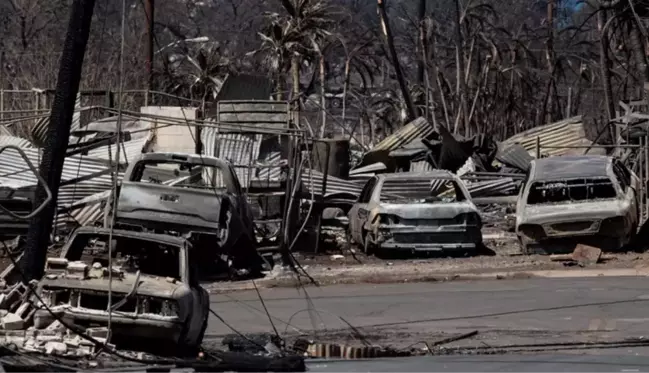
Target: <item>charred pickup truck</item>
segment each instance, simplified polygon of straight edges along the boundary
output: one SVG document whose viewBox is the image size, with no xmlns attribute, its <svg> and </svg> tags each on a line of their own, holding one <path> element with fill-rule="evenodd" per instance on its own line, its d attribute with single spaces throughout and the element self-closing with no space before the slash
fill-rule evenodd
<svg viewBox="0 0 649 373">
<path fill-rule="evenodd" d="M 363 246 L 366 254 L 378 249 L 382 251 L 392 250 L 417 251 L 456 251 L 467 252 L 474 251 L 482 241 L 481 227 L 482 223 L 477 209 L 463 183 L 458 177 L 446 171 L 435 171 L 424 173 L 401 173 L 377 175 L 368 181 L 362 190 L 359 199 L 348 212 L 350 240 Z"/>
<path fill-rule="evenodd" d="M 543 254 L 571 252 L 580 243 L 597 247 L 603 250 L 615 250 L 627 243 L 636 232 L 639 222 L 639 178 L 618 160 L 611 157 L 591 155 L 593 156 L 566 156 L 541 159 L 532 161 L 530 168 L 519 193 L 517 205 L 516 231 L 524 253 L 539 253 Z"/>
<path fill-rule="evenodd" d="M 256 270 L 260 268 L 261 260 L 255 249 L 253 214 L 232 165 L 227 161 L 212 157 L 193 154 L 169 153 L 147 153 L 132 161 L 127 169 L 120 188 L 116 214 L 116 227 L 123 229 L 131 229 L 178 235 L 188 238 L 203 257 L 201 263 L 205 264 L 221 256 L 226 256 L 235 268 Z"/>
<path fill-rule="evenodd" d="M 125 344 L 140 350 L 147 342 L 158 346 L 167 345 L 177 348 L 195 349 L 200 345 L 206 329 L 209 309 L 209 294 L 198 283 L 195 262 L 190 242 L 182 238 L 164 235 L 117 230 L 113 230 L 112 265 L 112 282 L 109 278 L 109 229 L 82 227 L 76 231 L 65 245 L 59 258 L 48 258 L 44 278 L 38 283 L 42 301 L 66 321 L 82 327 L 107 326 L 111 308 L 111 328 L 115 344 Z M 35 322 L 40 317 L 46 317 L 50 314 L 44 309 L 39 309 L 34 316 Z M 109 288 L 112 295 L 111 306 L 108 299 Z"/>
</svg>

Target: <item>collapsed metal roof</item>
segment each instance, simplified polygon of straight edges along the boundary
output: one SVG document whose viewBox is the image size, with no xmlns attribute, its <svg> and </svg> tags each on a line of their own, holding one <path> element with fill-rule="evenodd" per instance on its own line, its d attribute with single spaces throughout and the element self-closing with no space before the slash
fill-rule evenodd
<svg viewBox="0 0 649 373">
<path fill-rule="evenodd" d="M 542 126 L 536 127 L 517 134 L 503 141 L 503 146 L 507 147 L 514 144 L 519 144 L 529 152 L 535 154 L 538 142 L 540 146 L 542 154 L 553 156 L 571 154 L 583 154 L 586 148 L 574 148 L 581 146 L 589 146 L 594 143 L 587 139 L 583 121 L 581 116 L 576 116 L 564 120 Z M 594 153 L 592 150 L 588 153 Z"/>
</svg>

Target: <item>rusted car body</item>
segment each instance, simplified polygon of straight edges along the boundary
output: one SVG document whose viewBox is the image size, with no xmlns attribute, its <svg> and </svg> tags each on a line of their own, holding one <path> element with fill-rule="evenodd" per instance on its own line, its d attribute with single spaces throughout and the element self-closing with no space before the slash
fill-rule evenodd
<svg viewBox="0 0 649 373">
<path fill-rule="evenodd" d="M 571 252 L 579 242 L 607 250 L 620 249 L 636 233 L 639 222 L 639 178 L 618 160 L 611 157 L 590 155 L 592 156 L 565 156 L 534 160 L 520 190 L 517 205 L 516 232 L 525 253 L 552 253 Z"/>
<path fill-rule="evenodd" d="M 83 227 L 76 231 L 63 248 L 60 258 L 48 258 L 45 275 L 39 284 L 39 291 L 44 302 L 65 320 L 81 326 L 107 326 L 109 318 L 108 290 L 112 292 L 111 330 L 117 343 L 163 342 L 175 346 L 194 348 L 200 346 L 207 324 L 209 305 L 209 294 L 199 285 L 190 243 L 183 238 L 164 235 L 118 230 L 113 230 L 113 263 L 112 280 L 108 280 L 109 230 L 104 228 Z"/>
<path fill-rule="evenodd" d="M 258 264 L 260 260 L 255 248 L 253 214 L 233 167 L 229 162 L 218 158 L 193 154 L 171 153 L 147 153 L 132 161 L 126 171 L 119 193 L 116 216 L 116 226 L 128 229 L 138 229 L 160 233 L 177 234 L 190 239 L 196 248 L 203 252 L 203 247 L 212 255 L 226 255 L 235 260 L 246 262 L 242 267 L 249 266 L 248 259 Z"/>
<path fill-rule="evenodd" d="M 481 226 L 481 219 L 476 207 L 472 202 L 469 194 L 461 180 L 450 172 L 437 170 L 432 172 L 383 174 L 375 176 L 366 183 L 357 202 L 353 205 L 348 214 L 350 239 L 361 245 L 369 253 L 374 250 L 433 251 L 443 251 L 447 250 L 470 251 L 475 250 L 482 241 Z"/>
</svg>

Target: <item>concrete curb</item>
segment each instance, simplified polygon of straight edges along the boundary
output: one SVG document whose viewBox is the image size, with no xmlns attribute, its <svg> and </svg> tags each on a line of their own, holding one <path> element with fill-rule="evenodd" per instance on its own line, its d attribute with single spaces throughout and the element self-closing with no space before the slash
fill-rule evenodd
<svg viewBox="0 0 649 373">
<path fill-rule="evenodd" d="M 360 274 L 356 276 L 347 274 L 345 277 L 333 276 L 314 277 L 321 285 L 352 284 L 377 284 L 400 283 L 435 282 L 462 281 L 493 280 L 522 279 L 527 278 L 582 278 L 605 277 L 649 277 L 649 268 L 627 269 L 584 269 L 562 270 L 519 270 L 482 273 L 454 273 L 420 274 L 413 276 L 402 274 L 385 274 L 379 277 L 375 274 Z M 256 289 L 251 281 L 243 281 L 227 283 L 216 283 L 208 286 L 208 290 L 212 293 L 252 290 Z M 300 284 L 294 277 L 280 277 L 256 280 L 255 284 L 260 288 L 294 287 Z M 309 281 L 303 278 L 302 285 L 309 285 Z"/>
</svg>

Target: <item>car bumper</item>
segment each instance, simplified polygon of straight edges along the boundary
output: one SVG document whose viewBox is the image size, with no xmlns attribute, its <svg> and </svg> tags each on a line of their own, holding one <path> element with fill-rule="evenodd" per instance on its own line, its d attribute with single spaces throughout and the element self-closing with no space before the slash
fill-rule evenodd
<svg viewBox="0 0 649 373">
<path fill-rule="evenodd" d="M 123 315 L 118 312 L 114 312 L 111 316 L 111 327 L 113 334 L 127 337 L 138 338 L 153 339 L 176 343 L 180 342 L 184 329 L 184 325 L 181 321 L 173 320 L 156 319 L 149 317 L 138 317 L 134 315 Z M 79 325 L 107 326 L 109 317 L 107 312 L 102 312 L 92 311 L 88 312 L 78 309 L 67 309 L 63 311 L 63 319 Z"/>
<path fill-rule="evenodd" d="M 377 244 L 381 249 L 392 250 L 422 251 L 458 251 L 475 250 L 482 241 L 481 231 L 479 227 L 453 227 L 446 226 L 439 228 L 429 228 L 419 227 L 412 229 L 384 230 L 378 236 L 379 239 Z"/>
</svg>

